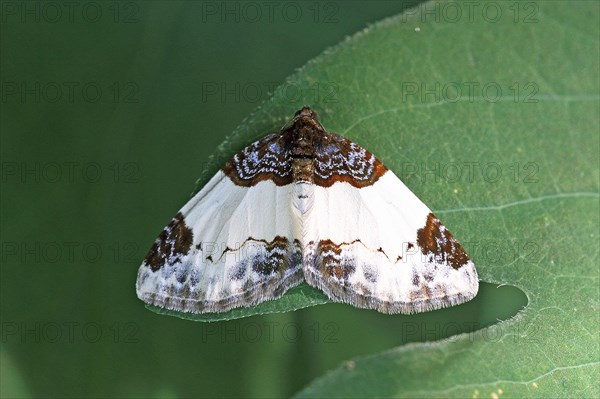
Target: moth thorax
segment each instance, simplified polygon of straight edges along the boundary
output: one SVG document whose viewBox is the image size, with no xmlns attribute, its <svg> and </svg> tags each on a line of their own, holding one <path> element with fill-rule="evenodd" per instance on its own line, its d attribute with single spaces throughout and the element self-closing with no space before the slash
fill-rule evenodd
<svg viewBox="0 0 600 399">
<path fill-rule="evenodd" d="M 292 166 L 293 178 L 295 182 L 314 182 L 314 167 L 312 158 L 297 158 L 293 160 Z"/>
<path fill-rule="evenodd" d="M 293 133 L 293 145 L 291 150 L 293 158 L 300 158 L 304 157 L 309 158 L 313 158 L 315 150 L 315 143 L 318 133 L 312 126 L 299 126 Z"/>
</svg>

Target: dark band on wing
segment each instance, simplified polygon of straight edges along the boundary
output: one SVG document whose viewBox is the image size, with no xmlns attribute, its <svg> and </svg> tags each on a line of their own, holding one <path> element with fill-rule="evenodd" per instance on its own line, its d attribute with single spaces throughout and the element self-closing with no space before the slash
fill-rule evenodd
<svg viewBox="0 0 600 399">
<path fill-rule="evenodd" d="M 292 161 L 288 145 L 286 144 L 283 136 L 279 134 L 273 134 L 251 144 L 239 152 L 223 166 L 222 170 L 237 186 L 249 187 L 253 186 L 264 180 L 272 180 L 276 185 L 281 186 L 289 184 L 293 182 Z"/>
<path fill-rule="evenodd" d="M 239 152 L 223 166 L 222 170 L 236 185 L 251 187 L 262 181 L 270 180 L 280 187 L 296 181 L 310 182 L 327 188 L 338 182 L 346 182 L 357 188 L 370 186 L 386 173 L 387 169 L 373 154 L 348 139 L 336 134 L 326 132 L 313 114 L 297 115 L 290 126 L 284 129 L 279 133 L 270 135 L 250 145 Z"/>
<path fill-rule="evenodd" d="M 462 247 L 454 237 L 436 217 L 433 213 L 429 213 L 426 222 L 425 226 L 417 231 L 417 243 L 424 255 L 434 257 L 436 261 L 450 264 L 454 269 L 458 269 L 468 263 L 470 259 Z"/>
<path fill-rule="evenodd" d="M 176 215 L 160 234 L 149 251 L 145 259 L 145 264 L 149 266 L 154 271 L 158 270 L 167 263 L 172 264 L 181 262 L 182 258 L 188 253 L 193 242 L 193 232 L 186 224 L 182 214 L 179 211 Z"/>
<path fill-rule="evenodd" d="M 319 146 L 315 147 L 314 170 L 314 183 L 324 187 L 329 187 L 337 182 L 346 182 L 357 188 L 360 188 L 372 185 L 388 170 L 383 163 L 376 158 L 373 154 L 348 139 L 338 135 L 328 133 L 323 138 Z"/>
<path fill-rule="evenodd" d="M 285 274 L 286 270 L 298 267 L 302 264 L 301 246 L 298 240 L 291 242 L 286 238 L 281 236 L 277 236 L 271 241 L 261 240 L 257 240 L 251 237 L 246 240 L 239 248 L 245 248 L 244 252 L 239 255 L 240 261 L 231 271 L 229 277 L 235 280 L 243 279 L 247 275 L 247 271 L 251 270 L 263 276 L 268 277 L 279 274 Z M 239 249 L 226 248 L 223 252 L 221 256 L 231 252 L 239 251 Z M 256 247 L 252 249 L 252 243 L 256 243 Z"/>
</svg>

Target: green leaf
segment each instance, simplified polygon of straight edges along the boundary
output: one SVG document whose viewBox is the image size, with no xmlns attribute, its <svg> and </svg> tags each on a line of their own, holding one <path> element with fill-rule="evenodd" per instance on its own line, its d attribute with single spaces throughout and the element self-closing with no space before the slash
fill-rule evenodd
<svg viewBox="0 0 600 399">
<path fill-rule="evenodd" d="M 435 211 L 468 248 L 483 282 L 514 285 L 525 292 L 530 304 L 516 317 L 473 333 L 431 343 L 412 344 L 347 362 L 303 389 L 297 397 L 570 397 L 598 397 L 600 370 L 598 332 L 600 326 L 598 290 L 599 163 L 599 7 L 597 2 L 492 2 L 473 5 L 444 1 L 421 4 L 418 8 L 370 27 L 325 53 L 298 71 L 255 113 L 249 116 L 213 157 L 214 164 L 199 180 L 200 187 L 230 155 L 255 139 L 276 130 L 306 103 L 318 111 L 326 129 L 345 135 L 372 151 Z M 488 243 L 517 249 L 512 261 L 492 262 Z M 309 296 L 281 299 L 293 308 L 310 306 Z M 274 305 L 266 311 L 285 309 Z M 300 95 L 292 98 L 290 88 Z M 462 10 L 459 18 L 452 9 Z"/>
</svg>

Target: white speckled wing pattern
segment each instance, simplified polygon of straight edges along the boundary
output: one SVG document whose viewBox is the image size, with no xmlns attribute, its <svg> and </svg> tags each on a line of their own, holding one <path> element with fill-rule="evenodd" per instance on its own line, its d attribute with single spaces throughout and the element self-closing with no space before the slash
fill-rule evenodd
<svg viewBox="0 0 600 399">
<path fill-rule="evenodd" d="M 206 186 L 187 203 L 158 237 L 139 270 L 137 284 L 138 297 L 150 304 L 179 311 L 196 313 L 219 312 L 242 306 L 252 306 L 267 300 L 278 298 L 290 288 L 304 281 L 324 291 L 330 299 L 386 313 L 414 313 L 462 303 L 474 297 L 478 289 L 477 273 L 472 261 L 452 235 L 417 197 L 371 153 L 346 138 L 325 131 L 308 107 L 298 111 L 290 126 L 249 145 L 228 161 Z"/>
<path fill-rule="evenodd" d="M 292 162 L 290 144 L 287 136 L 280 134 L 271 134 L 251 144 L 235 155 L 232 159 L 227 162 L 223 168 L 224 173 L 237 185 L 245 187 L 251 187 L 262 181 L 269 180 L 279 186 L 284 186 L 292 183 L 293 179 Z"/>
<path fill-rule="evenodd" d="M 354 187 L 359 188 L 371 185 L 387 170 L 383 164 L 374 156 L 368 151 L 344 137 L 331 133 L 327 133 L 324 140 L 315 147 L 313 162 L 314 168 L 313 181 L 315 185 L 323 187 L 330 187 L 335 183 L 344 182 Z"/>
</svg>

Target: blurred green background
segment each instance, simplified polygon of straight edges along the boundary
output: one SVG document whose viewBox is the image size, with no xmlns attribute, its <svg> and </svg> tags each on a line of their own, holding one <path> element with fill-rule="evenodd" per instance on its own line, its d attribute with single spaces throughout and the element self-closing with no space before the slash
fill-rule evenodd
<svg viewBox="0 0 600 399">
<path fill-rule="evenodd" d="M 1 10 L 1 214 L 1 302 L 2 336 L 0 351 L 2 397 L 283 397 L 291 395 L 315 378 L 352 357 L 384 350 L 407 342 L 431 340 L 477 329 L 513 315 L 527 302 L 522 293 L 514 288 L 483 286 L 476 300 L 462 306 L 414 316 L 388 316 L 343 305 L 326 305 L 286 314 L 266 315 L 220 323 L 195 323 L 152 313 L 136 298 L 134 286 L 137 268 L 158 233 L 186 201 L 209 156 L 230 132 L 289 74 L 326 49 L 373 22 L 401 12 L 418 2 L 309 1 L 272 3 L 178 1 L 118 2 L 1 2 Z"/>
</svg>

